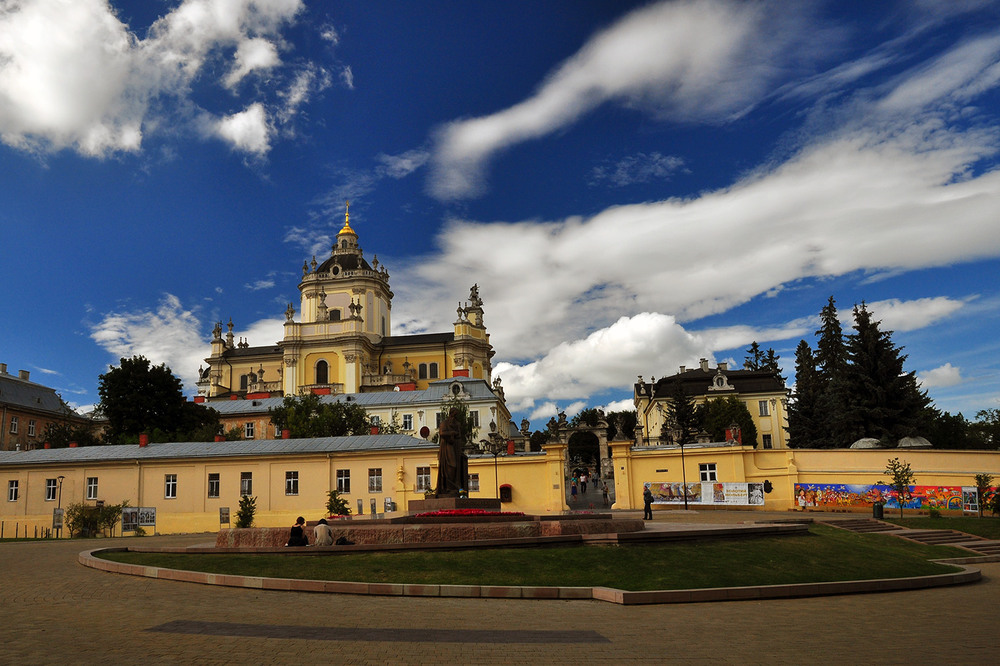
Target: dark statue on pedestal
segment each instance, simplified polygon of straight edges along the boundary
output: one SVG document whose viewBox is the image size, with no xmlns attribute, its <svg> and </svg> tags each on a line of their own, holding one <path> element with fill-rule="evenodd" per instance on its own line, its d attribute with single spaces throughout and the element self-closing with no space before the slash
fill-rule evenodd
<svg viewBox="0 0 1000 666">
<path fill-rule="evenodd" d="M 436 497 L 458 497 L 460 490 L 468 491 L 468 459 L 464 452 L 465 444 L 465 437 L 456 409 L 452 409 L 449 414 L 442 422 L 438 430 L 439 454 L 438 479 L 436 491 Z"/>
</svg>

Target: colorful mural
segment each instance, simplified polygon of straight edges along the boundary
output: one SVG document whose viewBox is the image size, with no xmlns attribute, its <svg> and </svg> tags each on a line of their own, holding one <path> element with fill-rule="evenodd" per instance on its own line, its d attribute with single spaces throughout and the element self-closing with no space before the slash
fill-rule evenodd
<svg viewBox="0 0 1000 666">
<path fill-rule="evenodd" d="M 895 492 L 890 486 L 881 484 L 795 484 L 795 496 L 800 507 L 859 508 L 871 506 L 874 502 L 881 502 L 888 508 L 899 508 L 899 502 Z M 919 486 L 910 486 L 909 497 L 904 499 L 903 508 L 920 509 L 930 508 L 959 510 L 963 509 L 963 494 L 961 486 Z"/>
</svg>

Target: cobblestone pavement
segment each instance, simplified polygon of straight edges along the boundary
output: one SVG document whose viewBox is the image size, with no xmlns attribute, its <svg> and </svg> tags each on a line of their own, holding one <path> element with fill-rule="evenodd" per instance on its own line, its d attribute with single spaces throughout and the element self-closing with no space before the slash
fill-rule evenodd
<svg viewBox="0 0 1000 666">
<path fill-rule="evenodd" d="M 367 597 L 279 592 L 217 587 L 123 576 L 85 568 L 76 562 L 77 553 L 95 545 L 95 541 L 0 543 L 0 664 L 99 664 L 216 663 L 275 664 L 317 662 L 369 664 L 400 663 L 579 663 L 591 660 L 611 664 L 653 659 L 687 663 L 842 663 L 971 664 L 994 663 L 998 660 L 996 602 L 1000 597 L 1000 564 L 981 564 L 986 581 L 978 584 L 900 593 L 784 600 L 626 607 L 592 601 L 528 601 L 524 600 Z M 656 522 L 713 523 L 763 520 L 765 516 L 743 512 L 659 515 Z M 213 541 L 214 534 L 143 538 L 144 545 L 196 545 Z M 115 545 L 129 540 L 110 539 L 98 545 Z"/>
</svg>

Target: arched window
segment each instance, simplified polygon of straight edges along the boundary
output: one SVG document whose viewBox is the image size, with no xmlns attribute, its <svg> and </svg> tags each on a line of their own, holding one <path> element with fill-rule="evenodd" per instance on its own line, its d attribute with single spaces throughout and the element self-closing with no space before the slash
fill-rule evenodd
<svg viewBox="0 0 1000 666">
<path fill-rule="evenodd" d="M 426 363 L 420 363 L 418 366 L 418 379 L 427 379 L 428 375 L 428 368 Z"/>
<path fill-rule="evenodd" d="M 329 368 L 328 363 L 324 360 L 319 360 L 316 365 L 316 384 L 329 384 Z"/>
<path fill-rule="evenodd" d="M 248 388 L 249 378 L 247 374 L 245 374 L 240 376 L 240 390 L 245 392 Z"/>
<path fill-rule="evenodd" d="M 430 363 L 429 368 L 429 378 L 434 379 L 438 378 L 438 365 L 435 361 L 435 363 Z"/>
</svg>

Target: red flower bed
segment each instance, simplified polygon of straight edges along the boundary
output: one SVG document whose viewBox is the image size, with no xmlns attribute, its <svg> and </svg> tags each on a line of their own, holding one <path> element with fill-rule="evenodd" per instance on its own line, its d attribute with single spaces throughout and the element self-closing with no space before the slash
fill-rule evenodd
<svg viewBox="0 0 1000 666">
<path fill-rule="evenodd" d="M 481 509 L 450 509 L 448 510 L 439 510 L 415 514 L 415 517 L 457 517 L 472 516 L 476 517 L 497 516 L 524 516 L 524 512 L 510 512 L 492 511 Z"/>
</svg>

